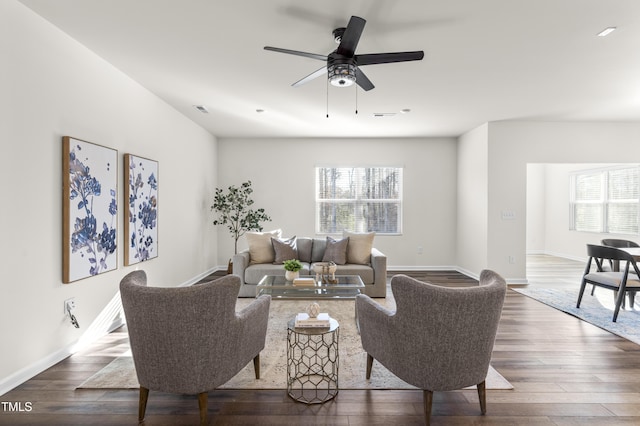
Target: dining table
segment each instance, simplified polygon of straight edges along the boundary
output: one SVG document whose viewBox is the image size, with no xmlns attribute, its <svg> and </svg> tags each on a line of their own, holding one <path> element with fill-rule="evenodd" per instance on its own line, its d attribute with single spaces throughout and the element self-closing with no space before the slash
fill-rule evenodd
<svg viewBox="0 0 640 426">
<path fill-rule="evenodd" d="M 640 261 L 640 247 L 625 247 L 620 249 L 632 255 L 636 261 Z"/>
</svg>

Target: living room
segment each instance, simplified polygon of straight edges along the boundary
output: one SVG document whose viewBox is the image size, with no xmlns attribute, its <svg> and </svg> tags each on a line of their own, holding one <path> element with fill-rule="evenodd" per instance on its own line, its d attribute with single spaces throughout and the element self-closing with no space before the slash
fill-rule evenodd
<svg viewBox="0 0 640 426">
<path fill-rule="evenodd" d="M 132 270 L 144 269 L 155 286 L 187 285 L 225 266 L 233 250 L 233 241 L 224 230 L 213 226 L 210 208 L 215 188 L 252 180 L 256 205 L 265 208 L 272 219 L 265 227 L 282 228 L 285 235 L 315 235 L 314 167 L 329 164 L 403 166 L 403 234 L 376 237 L 375 245 L 388 256 L 390 270 L 456 270 L 476 278 L 484 267 L 498 271 L 512 284 L 526 284 L 526 211 L 527 165 L 533 163 L 626 163 L 640 159 L 640 123 L 636 120 L 550 121 L 513 118 L 480 122 L 458 135 L 436 136 L 407 135 L 375 137 L 238 137 L 216 136 L 82 44 L 16 0 L 5 0 L 0 3 L 3 67 L 0 81 L 3 146 L 2 186 L 7 200 L 16 200 L 16 207 L 3 209 L 2 273 L 0 395 L 73 353 L 83 343 L 92 341 L 123 322 L 121 316 L 106 309 L 117 296 L 119 279 Z M 161 183 L 158 258 L 141 265 L 125 267 L 121 260 L 116 270 L 70 284 L 62 284 L 62 136 L 71 136 L 118 150 L 119 188 L 123 188 L 121 155 L 131 153 L 158 160 Z M 75 314 L 82 328 L 75 329 L 62 309 L 64 300 L 74 297 L 77 305 Z M 324 120 L 324 98 L 320 90 L 317 110 Z M 503 212 L 513 212 L 516 218 L 503 221 Z M 364 109 L 365 99 L 361 95 L 359 108 Z M 636 8 L 626 1 L 628 11 Z M 626 86 L 623 91 L 638 92 Z"/>
</svg>

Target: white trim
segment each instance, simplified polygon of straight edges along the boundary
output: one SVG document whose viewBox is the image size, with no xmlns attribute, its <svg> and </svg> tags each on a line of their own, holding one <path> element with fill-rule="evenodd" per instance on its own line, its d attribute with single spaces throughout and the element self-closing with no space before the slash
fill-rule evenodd
<svg viewBox="0 0 640 426">
<path fill-rule="evenodd" d="M 61 348 L 61 349 L 10 375 L 0 380 L 0 395 L 3 395 L 40 373 L 69 357 L 79 350 L 94 342 L 125 324 L 124 315 L 118 315 L 114 320 L 112 324 L 102 333 L 93 335 L 88 339 L 86 334 Z M 192 285 L 209 275 L 220 270 L 226 270 L 227 266 L 216 266 L 190 279 L 179 285 L 180 287 Z"/>
<path fill-rule="evenodd" d="M 72 355 L 79 349 L 80 337 L 59 350 L 14 373 L 0 381 L 0 397 L 28 380 L 60 362 Z M 83 345 L 91 343 L 95 341 L 125 324 L 122 318 L 117 318 L 104 334 L 94 337 L 91 342 L 83 342 Z"/>
<path fill-rule="evenodd" d="M 545 255 L 557 257 L 575 261 L 586 263 L 587 258 L 586 253 L 584 257 L 581 257 L 570 255 L 563 253 L 554 252 L 544 250 L 546 251 L 531 252 L 526 254 L 532 254 Z"/>
<path fill-rule="evenodd" d="M 218 271 L 222 270 L 226 270 L 228 268 L 225 266 L 216 266 L 204 272 L 178 285 L 177 287 L 183 287 L 190 286 L 198 282 L 209 275 Z"/>
<path fill-rule="evenodd" d="M 452 270 L 457 271 L 459 267 L 455 266 L 442 265 L 436 266 L 419 266 L 413 265 L 411 266 L 388 266 L 386 271 L 450 271 Z"/>
<path fill-rule="evenodd" d="M 387 268 L 387 271 L 393 272 L 394 271 L 455 271 L 476 280 L 479 280 L 479 275 L 460 267 L 456 266 L 417 266 L 392 266 Z M 528 285 L 528 280 L 525 278 L 506 278 L 505 276 L 505 280 L 508 285 Z"/>
</svg>

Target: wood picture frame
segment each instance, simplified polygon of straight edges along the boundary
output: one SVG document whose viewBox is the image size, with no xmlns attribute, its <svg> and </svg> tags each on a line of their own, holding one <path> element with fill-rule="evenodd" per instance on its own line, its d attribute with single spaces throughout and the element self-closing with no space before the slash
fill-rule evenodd
<svg viewBox="0 0 640 426">
<path fill-rule="evenodd" d="M 113 149 L 68 136 L 63 136 L 63 145 L 63 283 L 68 283 L 117 269 L 117 244 L 118 228 L 117 207 L 117 181 L 118 151 Z"/>
<path fill-rule="evenodd" d="M 125 173 L 124 180 L 124 201 L 128 208 L 128 214 L 124 221 L 126 242 L 124 250 L 124 264 L 127 266 L 152 259 L 158 256 L 158 183 L 159 165 L 157 161 L 130 154 L 124 154 L 124 164 Z"/>
</svg>

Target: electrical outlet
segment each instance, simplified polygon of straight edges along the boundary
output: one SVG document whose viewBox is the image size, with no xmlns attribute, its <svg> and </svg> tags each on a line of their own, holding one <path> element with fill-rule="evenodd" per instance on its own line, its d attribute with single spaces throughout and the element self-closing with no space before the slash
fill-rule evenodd
<svg viewBox="0 0 640 426">
<path fill-rule="evenodd" d="M 515 256 L 511 255 L 509 256 L 508 257 L 508 262 L 511 264 L 515 264 L 516 262 Z"/>
<path fill-rule="evenodd" d="M 501 212 L 501 216 L 502 220 L 514 220 L 516 219 L 516 215 L 515 211 L 507 210 L 508 211 L 503 211 Z"/>
<path fill-rule="evenodd" d="M 67 314 L 69 310 L 73 311 L 76 307 L 75 298 L 71 297 L 73 298 L 66 299 L 64 302 L 64 313 Z"/>
<path fill-rule="evenodd" d="M 417 249 L 417 254 L 423 254 L 423 248 L 422 246 L 418 246 Z"/>
</svg>

